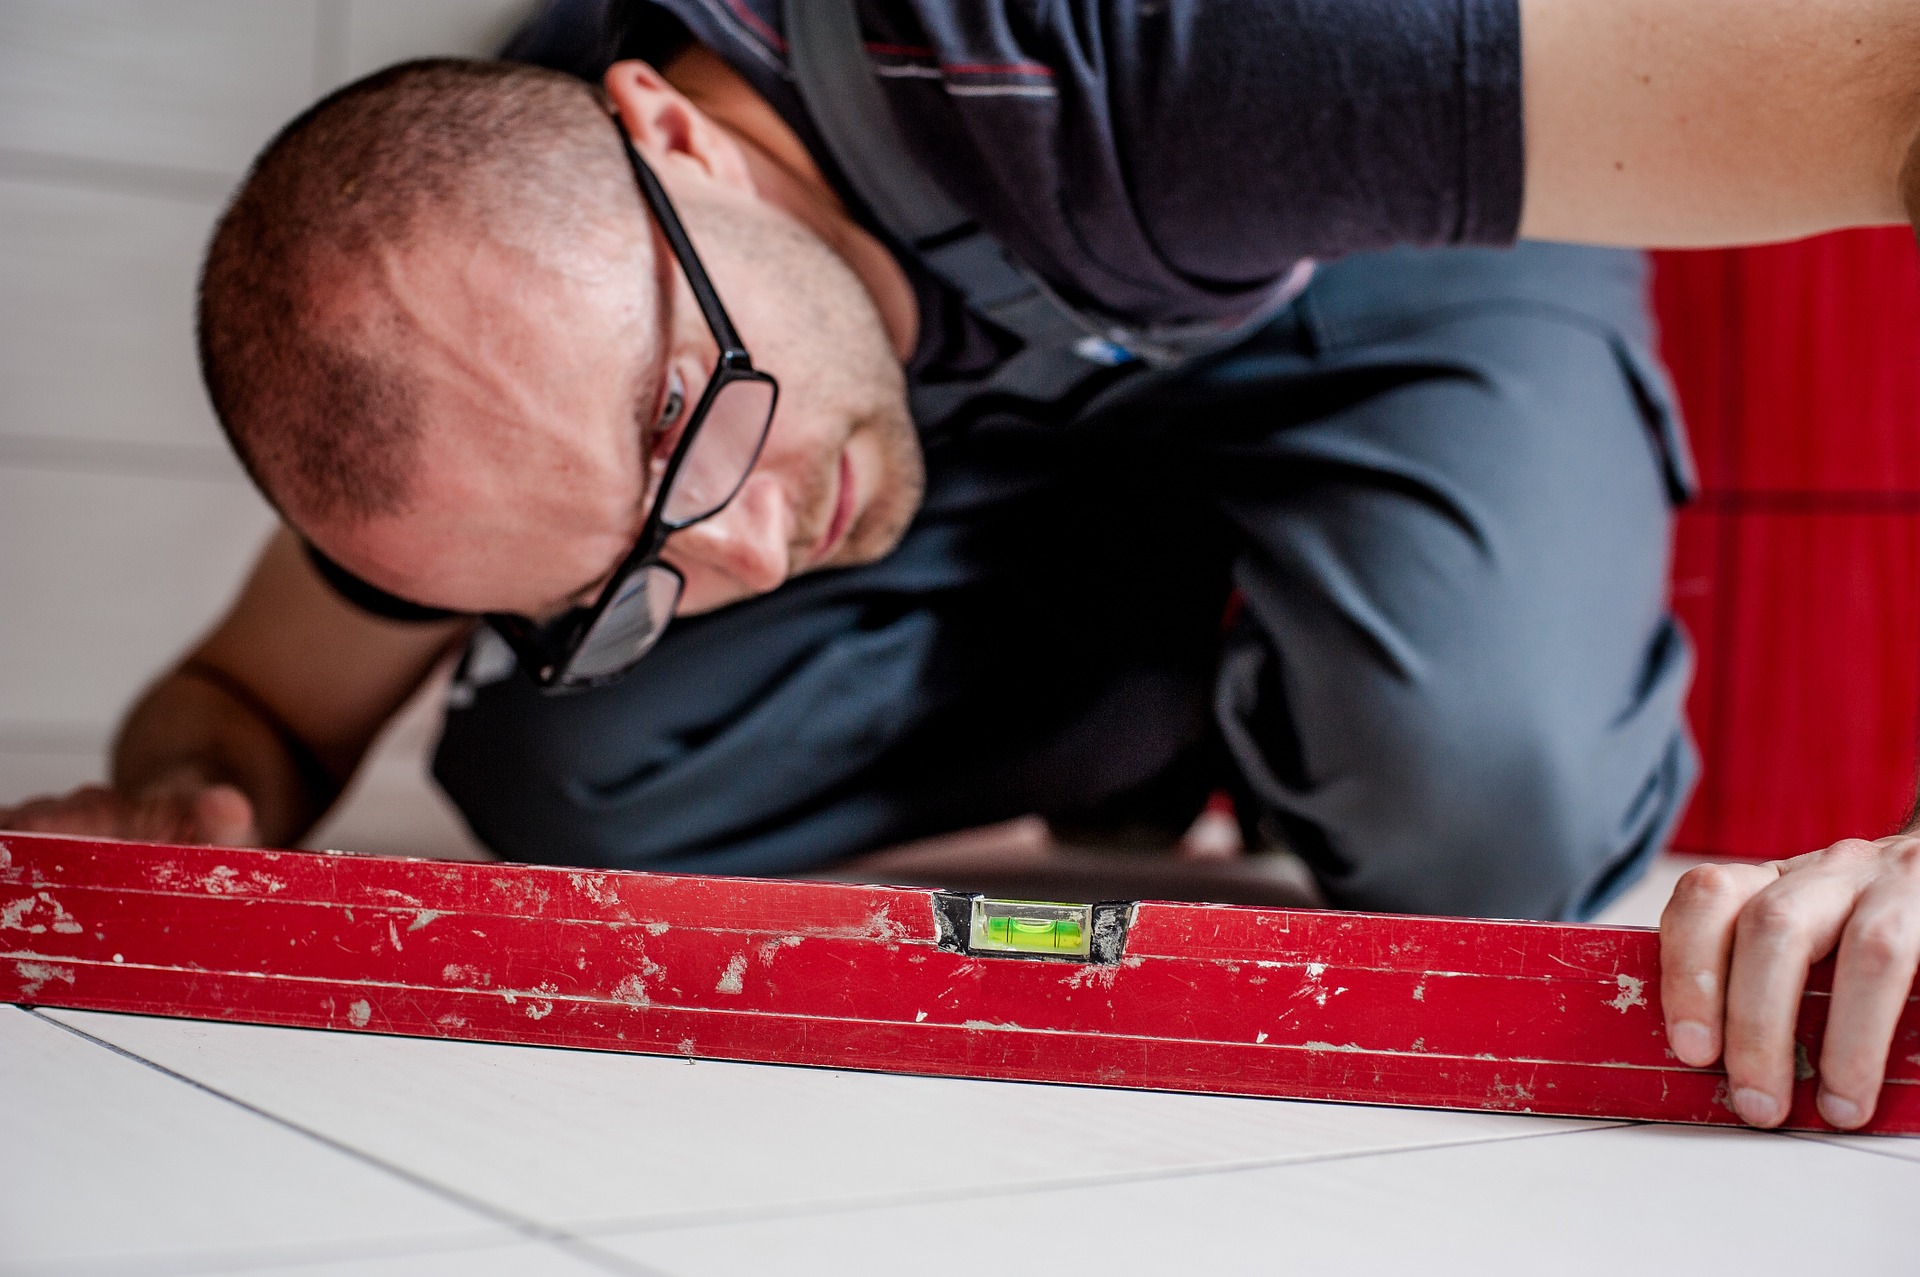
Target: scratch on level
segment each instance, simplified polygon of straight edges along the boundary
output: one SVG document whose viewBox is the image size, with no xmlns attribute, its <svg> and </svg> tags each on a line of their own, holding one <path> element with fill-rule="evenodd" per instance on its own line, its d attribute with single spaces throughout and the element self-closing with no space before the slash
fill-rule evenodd
<svg viewBox="0 0 1920 1277">
<path fill-rule="evenodd" d="M 1322 1041 L 1309 1041 L 1302 1044 L 1304 1048 L 1311 1051 L 1319 1051 L 1345 1053 L 1358 1053 L 1365 1050 L 1356 1043 L 1338 1044 Z"/>
<path fill-rule="evenodd" d="M 748 956 L 742 951 L 732 956 L 716 985 L 716 992 L 732 995 L 742 994 L 743 989 L 743 979 L 748 963 Z"/>
<path fill-rule="evenodd" d="M 569 875 L 569 881 L 596 904 L 605 905 L 618 903 L 617 895 L 603 876 L 589 873 L 574 873 Z"/>
<path fill-rule="evenodd" d="M 1624 1013 L 1633 1007 L 1647 1005 L 1644 993 L 1644 980 L 1624 974 L 1616 975 L 1618 995 L 1606 1003 Z"/>
<path fill-rule="evenodd" d="M 215 867 L 202 877 L 199 884 L 208 894 L 217 895 L 256 893 L 272 894 L 285 889 L 286 885 L 284 881 L 257 871 L 251 871 L 244 875 L 230 866 L 220 865 Z"/>
<path fill-rule="evenodd" d="M 15 972 L 21 981 L 21 997 L 28 999 L 35 997 L 46 984 L 57 980 L 71 987 L 75 984 L 75 970 L 70 967 L 31 961 L 15 961 Z"/>
<path fill-rule="evenodd" d="M 796 947 L 802 943 L 802 938 L 794 935 L 788 935 L 775 940 L 770 940 L 759 945 L 756 951 L 759 959 L 763 965 L 770 965 L 781 949 Z"/>
<path fill-rule="evenodd" d="M 1111 989 L 1118 974 L 1118 968 L 1111 965 L 1086 965 L 1077 967 L 1060 982 L 1067 987 L 1077 989 L 1096 987 Z"/>
<path fill-rule="evenodd" d="M 466 1027 L 467 1022 L 465 1018 L 459 1014 L 450 1012 L 439 1016 L 436 1022 L 439 1026 L 450 1029 L 461 1029 Z"/>
<path fill-rule="evenodd" d="M 19 898 L 0 909 L 0 929 L 12 929 L 24 931 L 30 934 L 44 934 L 48 929 L 61 934 L 78 934 L 85 929 L 72 917 L 57 900 L 47 892 L 42 891 L 33 896 Z M 29 919 L 29 915 L 37 915 L 42 904 L 51 910 L 51 917 L 44 922 Z"/>
<path fill-rule="evenodd" d="M 906 936 L 906 926 L 891 918 L 890 905 L 883 905 L 869 916 L 864 933 L 879 942 L 894 942 Z"/>
<path fill-rule="evenodd" d="M 644 929 L 650 934 L 657 937 L 666 933 L 670 928 L 670 924 L 664 921 L 653 921 L 644 924 Z"/>
<path fill-rule="evenodd" d="M 349 1004 L 347 1016 L 349 1023 L 356 1028 L 363 1028 L 369 1023 L 371 1016 L 371 1010 L 370 1003 L 362 998 Z"/>
<path fill-rule="evenodd" d="M 403 948 L 395 921 L 391 917 L 388 920 L 388 927 L 391 942 L 396 952 L 401 951 Z"/>
<path fill-rule="evenodd" d="M 416 914 L 407 929 L 409 933 L 423 929 L 442 915 L 442 911 L 427 909 L 421 909 Z"/>
<path fill-rule="evenodd" d="M 1307 964 L 1304 970 L 1306 982 L 1293 993 L 1292 998 L 1312 998 L 1318 1006 L 1325 1007 L 1330 993 L 1319 981 L 1327 969 L 1326 963 L 1313 962 Z M 1339 992 L 1345 992 L 1343 987 Z"/>
<path fill-rule="evenodd" d="M 539 914 L 548 902 L 550 893 L 531 880 L 519 880 L 512 878 L 495 878 L 491 884 L 511 907 L 528 914 Z"/>
<path fill-rule="evenodd" d="M 1522 1082 L 1503 1083 L 1498 1074 L 1493 1079 L 1490 1098 L 1507 1103 L 1518 1103 L 1530 1101 L 1534 1098 L 1529 1088 Z"/>
</svg>

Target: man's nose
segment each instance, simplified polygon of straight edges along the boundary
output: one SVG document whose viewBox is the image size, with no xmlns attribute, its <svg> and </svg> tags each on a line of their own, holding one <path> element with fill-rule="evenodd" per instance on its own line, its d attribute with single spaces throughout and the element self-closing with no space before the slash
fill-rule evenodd
<svg viewBox="0 0 1920 1277">
<path fill-rule="evenodd" d="M 771 475 L 755 474 L 719 513 L 673 536 L 669 556 L 684 572 L 697 564 L 721 574 L 753 594 L 767 593 L 784 583 L 791 570 L 792 513 L 783 490 Z"/>
</svg>

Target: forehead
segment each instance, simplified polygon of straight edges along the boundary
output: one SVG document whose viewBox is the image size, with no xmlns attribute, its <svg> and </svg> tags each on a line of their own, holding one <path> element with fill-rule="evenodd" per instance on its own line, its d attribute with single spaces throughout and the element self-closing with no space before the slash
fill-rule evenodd
<svg viewBox="0 0 1920 1277">
<path fill-rule="evenodd" d="M 346 567 L 382 589 L 419 602 L 470 610 L 542 608 L 592 577 L 621 553 L 634 525 L 641 485 L 638 414 L 653 401 L 661 378 L 671 306 L 651 237 L 636 233 L 594 236 L 569 245 L 532 247 L 484 233 L 440 236 L 382 258 L 367 285 L 369 309 L 385 312 L 392 350 L 416 392 L 417 447 L 410 505 L 403 513 L 349 529 L 311 529 L 316 541 Z"/>
</svg>

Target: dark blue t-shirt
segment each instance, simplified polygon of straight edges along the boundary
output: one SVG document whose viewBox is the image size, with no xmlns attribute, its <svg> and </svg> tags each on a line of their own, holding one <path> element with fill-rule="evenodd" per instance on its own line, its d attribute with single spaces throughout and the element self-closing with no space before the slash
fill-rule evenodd
<svg viewBox="0 0 1920 1277">
<path fill-rule="evenodd" d="M 907 144 L 956 202 L 1071 303 L 1142 325 L 1237 320 L 1262 311 L 1296 280 L 1301 261 L 1396 245 L 1509 244 L 1518 231 L 1524 169 L 1518 0 L 859 0 L 864 43 Z M 506 53 L 594 77 L 617 56 L 666 62 L 691 36 L 741 73 L 802 138 L 854 212 L 877 232 L 810 122 L 788 69 L 781 0 L 551 0 Z M 967 311 L 959 297 L 906 257 L 921 307 L 921 338 L 908 375 L 925 382 L 976 379 L 1018 346 Z M 391 599 L 315 556 L 327 578 L 360 607 L 402 620 L 441 614 Z"/>
<path fill-rule="evenodd" d="M 1517 235 L 1524 169 L 1518 0 L 863 0 L 858 6 L 868 51 L 907 142 L 953 199 L 1071 302 L 1146 325 L 1236 319 L 1263 308 L 1302 261 L 1392 245 L 1507 244 Z M 808 143 L 828 174 L 838 176 L 808 119 L 788 70 L 782 14 L 781 0 L 653 0 L 745 76 Z M 924 347 L 915 365 L 987 356 L 938 323 L 930 340 L 948 345 L 944 357 Z"/>
</svg>

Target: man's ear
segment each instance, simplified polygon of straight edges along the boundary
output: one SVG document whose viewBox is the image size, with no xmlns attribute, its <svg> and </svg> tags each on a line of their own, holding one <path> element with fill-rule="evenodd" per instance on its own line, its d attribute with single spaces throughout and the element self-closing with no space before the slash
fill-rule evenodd
<svg viewBox="0 0 1920 1277">
<path fill-rule="evenodd" d="M 738 141 L 672 85 L 650 64 L 635 59 L 613 63 L 602 80 L 613 110 L 636 147 L 670 188 L 677 177 L 701 176 L 749 191 L 753 186 L 749 167 Z"/>
</svg>

